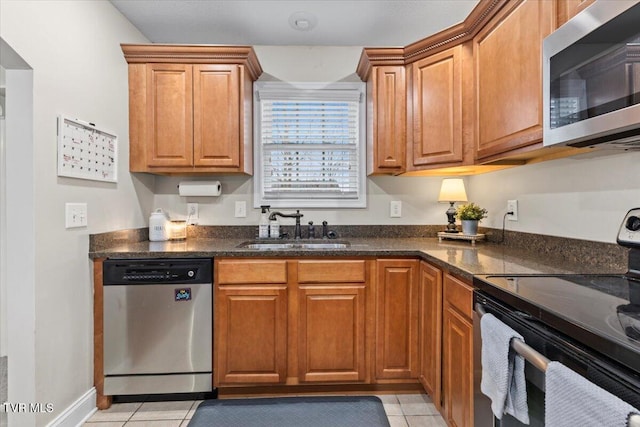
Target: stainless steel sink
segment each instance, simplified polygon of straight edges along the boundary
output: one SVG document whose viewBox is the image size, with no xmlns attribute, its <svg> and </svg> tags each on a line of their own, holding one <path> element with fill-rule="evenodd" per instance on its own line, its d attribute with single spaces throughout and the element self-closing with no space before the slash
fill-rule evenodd
<svg viewBox="0 0 640 427">
<path fill-rule="evenodd" d="M 236 247 L 240 248 L 262 250 L 276 250 L 299 249 L 342 249 L 347 248 L 350 246 L 349 242 L 341 241 L 335 241 L 335 242 L 323 240 L 313 241 L 287 241 L 276 240 L 272 241 L 249 241 L 241 243 Z"/>
</svg>

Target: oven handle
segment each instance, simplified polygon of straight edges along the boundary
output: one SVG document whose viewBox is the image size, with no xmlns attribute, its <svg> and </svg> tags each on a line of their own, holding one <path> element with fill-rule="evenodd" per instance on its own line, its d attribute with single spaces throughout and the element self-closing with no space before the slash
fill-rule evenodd
<svg viewBox="0 0 640 427">
<path fill-rule="evenodd" d="M 534 366 L 540 370 L 546 372 L 550 360 L 528 345 L 519 339 L 513 339 L 511 342 L 511 346 L 516 352 L 522 356 Z M 629 416 L 628 427 L 640 427 L 640 415 L 634 415 Z M 481 303 L 476 303 L 475 310 L 480 318 L 487 313 L 486 312 Z"/>
<path fill-rule="evenodd" d="M 511 342 L 511 346 L 517 353 L 521 355 L 534 366 L 543 372 L 547 370 L 547 367 L 550 360 L 525 343 L 521 340 L 517 339 L 513 339 Z M 485 311 L 480 303 L 476 303 L 475 309 L 478 314 L 480 318 L 487 313 Z"/>
</svg>

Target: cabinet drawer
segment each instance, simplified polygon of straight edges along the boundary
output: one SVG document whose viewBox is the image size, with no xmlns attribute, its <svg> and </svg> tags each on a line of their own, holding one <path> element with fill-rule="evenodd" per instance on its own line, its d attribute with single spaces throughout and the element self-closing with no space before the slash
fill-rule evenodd
<svg viewBox="0 0 640 427">
<path fill-rule="evenodd" d="M 361 283 L 366 281 L 366 265 L 364 260 L 304 260 L 298 262 L 298 283 Z"/>
<path fill-rule="evenodd" d="M 217 284 L 221 285 L 230 284 L 287 284 L 287 260 L 221 260 L 216 262 L 215 271 L 217 278 Z"/>
<path fill-rule="evenodd" d="M 444 279 L 444 298 L 446 303 L 454 307 L 469 318 L 472 318 L 473 292 L 473 288 L 460 280 L 447 274 Z"/>
</svg>

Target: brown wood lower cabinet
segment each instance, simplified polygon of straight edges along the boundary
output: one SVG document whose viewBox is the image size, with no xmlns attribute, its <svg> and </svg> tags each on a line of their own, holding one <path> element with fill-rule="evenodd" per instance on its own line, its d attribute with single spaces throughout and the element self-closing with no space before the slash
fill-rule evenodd
<svg viewBox="0 0 640 427">
<path fill-rule="evenodd" d="M 418 349 L 418 310 L 419 306 L 418 289 L 418 270 L 419 262 L 414 259 L 386 259 L 377 261 L 376 306 L 376 318 L 375 373 L 377 380 L 392 379 L 417 379 L 419 366 Z"/>
<path fill-rule="evenodd" d="M 287 385 L 325 383 L 353 383 L 369 381 L 367 358 L 368 316 L 373 296 L 370 290 L 370 281 L 375 265 L 373 260 L 336 259 L 215 259 L 215 282 L 214 385 L 219 386 L 260 385 Z"/>
<path fill-rule="evenodd" d="M 473 290 L 471 286 L 446 273 L 444 280 L 443 344 L 442 357 L 443 393 L 442 399 L 443 413 L 449 426 L 464 427 L 473 427 L 473 331 L 472 316 Z"/>
<path fill-rule="evenodd" d="M 420 340 L 420 366 L 419 379 L 425 390 L 431 397 L 436 407 L 440 409 L 441 391 L 441 362 L 442 340 L 442 270 L 423 261 L 420 264 L 420 283 L 419 288 L 420 310 L 420 326 L 419 330 Z"/>
<path fill-rule="evenodd" d="M 420 382 L 450 426 L 469 427 L 473 425 L 473 353 L 472 286 L 426 262 L 415 259 L 291 258 L 217 258 L 214 267 L 215 292 L 214 297 L 214 385 L 219 387 L 266 386 L 367 385 L 371 390 L 382 387 L 415 387 Z"/>
<path fill-rule="evenodd" d="M 285 382 L 287 374 L 287 324 L 288 304 L 287 263 L 280 260 L 215 260 L 214 331 L 214 384 L 219 385 L 258 384 L 276 384 Z"/>
<path fill-rule="evenodd" d="M 365 330 L 366 291 L 364 283 L 360 286 L 324 286 L 302 287 L 298 290 L 299 306 L 299 329 L 298 347 L 299 381 L 304 382 L 364 381 L 366 377 L 365 348 Z"/>
<path fill-rule="evenodd" d="M 279 288 L 255 286 L 254 288 L 246 289 L 235 287 L 220 289 L 216 294 L 216 338 L 219 345 L 216 368 L 214 372 L 218 384 L 268 383 L 276 384 L 286 381 L 287 321 L 287 291 L 285 286 Z"/>
</svg>

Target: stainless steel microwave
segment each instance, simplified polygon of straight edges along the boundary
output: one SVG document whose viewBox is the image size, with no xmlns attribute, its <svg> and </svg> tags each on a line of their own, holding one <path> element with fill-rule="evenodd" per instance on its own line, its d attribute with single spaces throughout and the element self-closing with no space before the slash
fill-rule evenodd
<svg viewBox="0 0 640 427">
<path fill-rule="evenodd" d="M 614 148 L 628 150 L 640 150 L 640 0 L 598 0 L 547 37 L 543 43 L 543 108 L 544 146 L 565 145 L 584 147 Z"/>
</svg>

